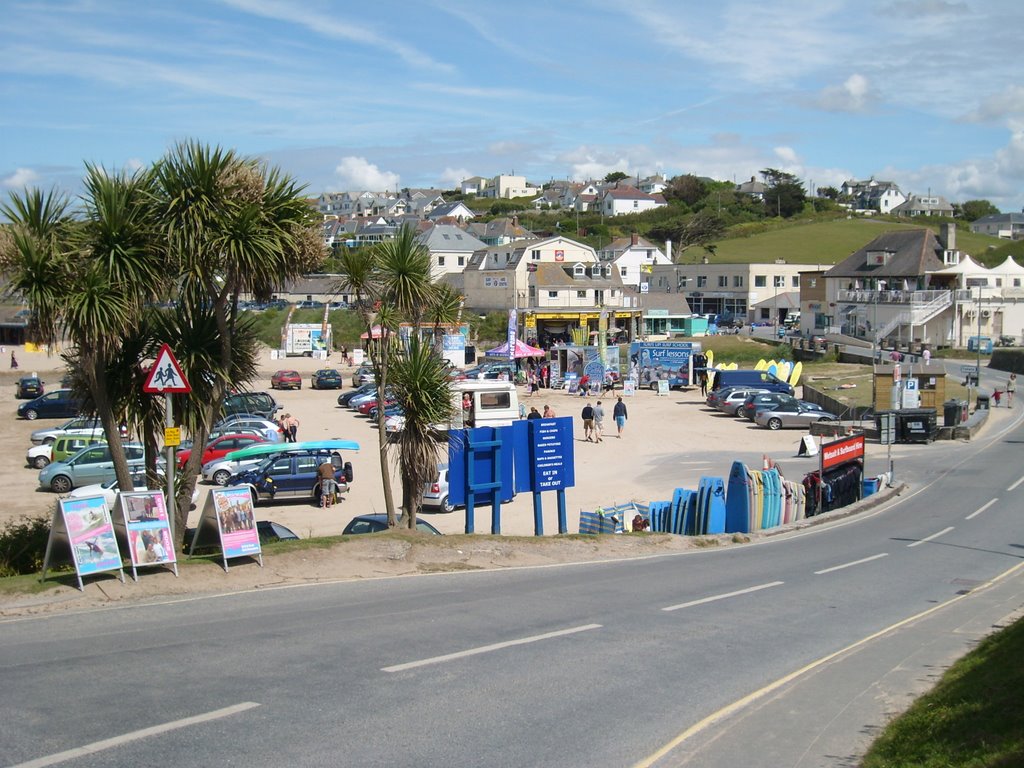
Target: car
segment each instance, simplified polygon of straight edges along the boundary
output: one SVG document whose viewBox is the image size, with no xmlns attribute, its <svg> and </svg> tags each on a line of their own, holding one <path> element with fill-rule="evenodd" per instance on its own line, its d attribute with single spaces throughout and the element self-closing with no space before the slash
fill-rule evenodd
<svg viewBox="0 0 1024 768">
<path fill-rule="evenodd" d="M 736 416 L 738 410 L 744 403 L 748 397 L 755 394 L 759 394 L 766 391 L 760 389 L 739 388 L 728 391 L 724 396 L 719 399 L 717 406 L 718 410 L 730 416 Z"/>
<path fill-rule="evenodd" d="M 368 364 L 363 364 L 353 373 L 352 382 L 352 387 L 360 387 L 365 384 L 375 381 L 375 376 L 373 366 Z"/>
<path fill-rule="evenodd" d="M 370 409 L 378 406 L 380 401 L 375 396 L 374 398 L 360 403 L 357 409 L 361 415 L 368 416 Z M 395 401 L 390 399 L 385 399 L 385 407 L 393 405 Z"/>
<path fill-rule="evenodd" d="M 31 433 L 31 440 L 33 444 L 52 444 L 58 437 L 66 434 L 87 435 L 103 434 L 103 428 L 99 419 L 88 417 L 76 417 L 55 428 L 50 427 L 36 430 Z"/>
<path fill-rule="evenodd" d="M 271 388 L 280 390 L 287 389 L 301 389 L 302 385 L 302 377 L 297 371 L 291 370 L 278 370 L 271 376 Z"/>
<path fill-rule="evenodd" d="M 385 418 L 396 415 L 404 415 L 404 409 L 398 402 L 390 402 L 385 405 L 384 412 Z M 376 405 L 372 405 L 366 414 L 371 421 L 376 422 L 380 408 Z"/>
<path fill-rule="evenodd" d="M 263 392 L 241 392 L 230 395 L 225 398 L 223 408 L 226 415 L 243 413 L 272 420 L 281 407 L 269 393 Z"/>
<path fill-rule="evenodd" d="M 65 435 L 58 438 L 50 445 L 51 451 L 51 461 L 64 461 L 88 446 L 107 442 L 105 434 L 101 432 L 91 435 Z"/>
<path fill-rule="evenodd" d="M 34 420 L 38 418 L 66 418 L 78 415 L 82 407 L 82 401 L 74 396 L 71 389 L 59 389 L 18 405 L 17 415 L 28 420 Z"/>
<path fill-rule="evenodd" d="M 64 462 L 52 462 L 39 472 L 38 479 L 40 487 L 62 494 L 66 493 L 79 486 L 105 482 L 116 477 L 113 460 L 109 446 L 105 443 L 87 447 Z M 127 443 L 123 447 L 130 469 L 144 470 L 144 447 L 137 443 Z"/>
<path fill-rule="evenodd" d="M 324 303 L 319 301 L 307 300 L 296 303 L 295 307 L 300 310 L 303 309 L 321 309 L 324 307 Z"/>
<path fill-rule="evenodd" d="M 326 368 L 315 371 L 311 377 L 311 387 L 314 389 L 340 389 L 343 385 L 343 380 L 340 372 L 332 368 Z"/>
<path fill-rule="evenodd" d="M 261 437 L 256 435 L 235 433 L 237 434 L 228 434 L 208 442 L 202 453 L 202 459 L 201 464 L 205 464 L 216 459 L 220 458 L 233 451 L 242 449 L 254 444 L 267 442 Z M 191 448 L 177 453 L 175 458 L 179 469 L 183 470 L 192 453 Z"/>
<path fill-rule="evenodd" d="M 454 511 L 455 506 L 449 502 L 449 496 L 448 473 L 449 467 L 447 463 L 440 463 L 437 469 L 437 475 L 432 483 L 426 484 L 422 500 L 423 511 L 436 511 L 448 513 Z"/>
<path fill-rule="evenodd" d="M 228 487 L 248 486 L 252 495 L 254 505 L 259 501 L 272 501 L 285 498 L 301 498 L 319 501 L 320 491 L 318 468 L 327 459 L 335 465 L 335 478 L 338 483 L 340 493 L 347 492 L 353 477 L 353 469 L 350 462 L 343 462 L 339 452 L 323 450 L 295 450 L 284 454 L 272 454 L 256 466 L 238 473 L 229 479 Z"/>
<path fill-rule="evenodd" d="M 718 408 L 722 400 L 732 392 L 738 389 L 745 389 L 749 391 L 752 388 L 742 385 L 737 385 L 710 391 L 707 396 L 705 402 L 708 407 L 716 409 Z"/>
<path fill-rule="evenodd" d="M 351 535 L 383 532 L 388 530 L 387 515 L 383 514 L 366 514 L 356 516 L 348 523 L 343 531 L 343 535 Z M 435 527 L 425 520 L 418 517 L 416 523 L 418 532 L 433 535 L 443 535 Z"/>
<path fill-rule="evenodd" d="M 339 395 L 337 401 L 339 406 L 347 407 L 352 399 L 359 396 L 372 393 L 376 391 L 376 384 L 372 381 L 355 388 Z"/>
<path fill-rule="evenodd" d="M 376 387 L 366 394 L 354 397 L 349 401 L 349 408 L 354 411 L 359 411 L 362 406 L 369 402 L 372 404 L 377 402 L 378 399 Z M 385 390 L 385 399 L 391 399 L 394 395 L 394 391 L 389 388 Z"/>
<path fill-rule="evenodd" d="M 203 465 L 201 471 L 203 480 L 220 486 L 226 486 L 231 477 L 243 471 L 254 467 L 266 459 L 266 455 L 261 457 L 237 461 L 231 461 L 225 458 L 215 459 Z M 282 447 L 288 444 L 282 443 Z"/>
<path fill-rule="evenodd" d="M 206 439 L 207 444 L 219 438 L 230 434 L 241 435 L 247 435 L 270 441 L 265 431 L 261 429 L 246 427 L 239 427 L 236 422 L 224 427 L 211 430 Z M 193 440 L 183 440 L 176 448 L 176 452 L 184 451 L 193 448 L 194 444 Z M 275 436 L 274 442 L 281 440 L 282 436 L 275 424 L 274 428 Z"/>
<path fill-rule="evenodd" d="M 839 420 L 837 416 L 826 411 L 816 404 L 798 400 L 794 402 L 781 403 L 773 409 L 759 411 L 755 418 L 755 423 L 772 430 L 776 430 L 784 428 L 807 428 L 809 424 L 817 422 L 830 422 Z"/>
<path fill-rule="evenodd" d="M 19 379 L 17 384 L 16 395 L 16 399 L 34 399 L 44 394 L 44 382 L 38 376 L 26 376 Z"/>
<path fill-rule="evenodd" d="M 93 496 L 103 496 L 109 510 L 113 510 L 119 490 L 116 478 L 105 482 L 76 488 L 67 494 L 67 498 L 83 498 Z M 135 491 L 143 491 L 148 490 L 145 472 L 131 472 Z M 197 487 L 193 492 L 191 500 L 192 508 L 198 503 L 199 492 Z"/>
<path fill-rule="evenodd" d="M 45 443 L 43 444 L 30 446 L 26 453 L 26 461 L 29 466 L 36 469 L 41 469 L 48 465 L 52 460 L 52 455 L 53 443 Z"/>
<path fill-rule="evenodd" d="M 273 541 L 279 541 L 298 540 L 301 538 L 287 527 L 273 521 L 265 520 L 256 522 L 257 532 L 261 543 L 265 543 Z"/>
<path fill-rule="evenodd" d="M 750 396 L 738 410 L 736 415 L 753 422 L 757 413 L 761 410 L 771 409 L 782 403 L 796 402 L 796 398 L 791 395 L 775 392 L 768 392 Z"/>
</svg>

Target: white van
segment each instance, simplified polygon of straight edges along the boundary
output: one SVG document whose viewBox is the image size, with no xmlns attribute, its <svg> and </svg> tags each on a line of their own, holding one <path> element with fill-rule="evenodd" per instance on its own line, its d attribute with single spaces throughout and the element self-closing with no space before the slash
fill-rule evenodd
<svg viewBox="0 0 1024 768">
<path fill-rule="evenodd" d="M 451 428 L 478 427 L 485 426 L 494 427 L 510 425 L 520 418 L 518 394 L 515 385 L 511 381 L 489 380 L 464 380 L 452 382 L 453 402 L 454 411 Z"/>
</svg>

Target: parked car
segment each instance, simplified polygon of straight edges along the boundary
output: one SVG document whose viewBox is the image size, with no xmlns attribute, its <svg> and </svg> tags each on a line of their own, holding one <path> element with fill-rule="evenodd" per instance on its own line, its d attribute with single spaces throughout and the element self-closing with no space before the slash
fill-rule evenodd
<svg viewBox="0 0 1024 768">
<path fill-rule="evenodd" d="M 52 453 L 53 443 L 45 443 L 40 445 L 33 445 L 29 447 L 26 453 L 26 461 L 29 466 L 36 469 L 41 469 L 48 465 L 52 460 Z"/>
<path fill-rule="evenodd" d="M 240 450 L 256 443 L 267 442 L 257 435 L 235 433 L 222 436 L 208 443 L 203 451 L 201 464 L 205 464 L 216 459 L 221 458 L 232 451 Z M 179 469 L 183 470 L 192 453 L 192 449 L 186 449 L 177 453 L 175 458 Z"/>
<path fill-rule="evenodd" d="M 224 458 L 218 458 L 204 464 L 201 469 L 202 478 L 206 482 L 210 482 L 219 486 L 226 486 L 231 477 L 243 471 L 254 467 L 267 459 L 266 455 L 256 458 L 238 461 L 231 461 Z M 282 442 L 282 446 L 288 445 Z"/>
<path fill-rule="evenodd" d="M 59 389 L 18 405 L 17 415 L 28 420 L 34 420 L 38 418 L 66 418 L 79 415 L 82 405 L 81 400 L 73 397 L 71 389 Z"/>
<path fill-rule="evenodd" d="M 350 462 L 343 462 L 339 453 L 321 450 L 295 451 L 284 455 L 274 454 L 253 468 L 240 472 L 228 481 L 228 486 L 249 486 L 254 504 L 259 501 L 272 501 L 284 498 L 305 498 L 319 502 L 320 490 L 318 468 L 327 459 L 335 465 L 335 478 L 338 483 L 339 494 L 346 492 L 353 478 L 353 470 Z"/>
<path fill-rule="evenodd" d="M 315 371 L 311 377 L 311 387 L 314 389 L 340 389 L 343 385 L 343 380 L 340 372 L 332 368 L 326 368 Z"/>
<path fill-rule="evenodd" d="M 58 438 L 51 444 L 51 461 L 64 461 L 75 455 L 85 447 L 102 443 L 106 444 L 106 436 L 101 432 L 93 435 L 65 435 Z"/>
<path fill-rule="evenodd" d="M 738 410 L 736 415 L 753 422 L 758 411 L 769 409 L 769 410 L 781 404 L 785 403 L 796 402 L 796 398 L 790 395 L 774 392 L 768 392 L 750 396 Z"/>
<path fill-rule="evenodd" d="M 31 440 L 33 444 L 53 443 L 57 437 L 65 434 L 88 435 L 103 434 L 103 427 L 98 419 L 89 417 L 76 417 L 55 428 L 50 427 L 36 430 L 31 433 Z"/>
<path fill-rule="evenodd" d="M 324 303 L 319 301 L 307 300 L 296 303 L 296 309 L 321 309 L 324 307 Z"/>
<path fill-rule="evenodd" d="M 717 409 L 724 398 L 734 391 L 740 389 L 751 391 L 750 387 L 738 385 L 739 386 L 732 386 L 710 391 L 707 396 L 705 402 L 708 407 Z"/>
<path fill-rule="evenodd" d="M 351 400 L 356 397 L 372 393 L 376 391 L 376 384 L 372 381 L 355 388 L 339 395 L 337 401 L 339 406 L 345 407 L 349 406 Z"/>
<path fill-rule="evenodd" d="M 829 422 L 838 420 L 837 416 L 824 410 L 820 405 L 800 400 L 789 403 L 782 403 L 770 410 L 760 410 L 755 417 L 755 423 L 773 430 L 785 428 L 807 428 L 810 423 L 817 422 Z"/>
<path fill-rule="evenodd" d="M 249 435 L 264 440 L 269 440 L 264 430 L 256 428 L 238 426 L 236 422 L 224 427 L 211 430 L 206 439 L 207 444 L 227 435 Z M 176 453 L 194 448 L 194 441 L 190 440 L 183 440 L 176 448 Z M 278 431 L 278 427 L 274 425 L 275 441 L 283 437 Z"/>
<path fill-rule="evenodd" d="M 367 383 L 373 382 L 375 380 L 373 367 L 368 364 L 363 364 L 353 373 L 352 384 L 353 387 L 359 387 Z"/>
<path fill-rule="evenodd" d="M 226 415 L 244 413 L 272 420 L 277 411 L 282 409 L 270 393 L 262 392 L 242 392 L 229 395 L 224 402 L 224 411 Z"/>
<path fill-rule="evenodd" d="M 44 394 L 44 382 L 38 376 L 26 376 L 19 379 L 17 384 L 16 395 L 16 399 L 34 399 Z"/>
<path fill-rule="evenodd" d="M 354 517 L 346 526 L 342 535 L 349 535 L 375 533 L 388 531 L 387 516 L 383 514 L 367 514 Z M 435 527 L 425 520 L 417 518 L 417 532 L 433 535 L 443 535 Z"/>
<path fill-rule="evenodd" d="M 280 390 L 285 389 L 301 389 L 302 383 L 302 377 L 297 371 L 291 370 L 278 370 L 271 376 L 271 388 Z"/>
<path fill-rule="evenodd" d="M 767 390 L 756 389 L 738 388 L 729 391 L 724 396 L 720 398 L 716 408 L 722 412 L 731 416 L 736 416 L 738 410 L 745 402 L 748 397 L 765 392 Z"/>
<path fill-rule="evenodd" d="M 52 462 L 39 473 L 38 480 L 41 487 L 63 494 L 78 486 L 105 482 L 116 478 L 110 447 L 106 444 L 98 444 L 85 448 L 64 462 Z M 130 468 L 144 469 L 144 449 L 141 444 L 129 443 L 123 446 Z"/>
<path fill-rule="evenodd" d="M 448 476 L 449 467 L 447 463 L 438 464 L 437 475 L 433 482 L 426 484 L 422 501 L 423 511 L 454 512 L 455 506 L 449 503 L 448 497 L 449 493 Z"/>
<path fill-rule="evenodd" d="M 102 483 L 78 487 L 67 494 L 67 498 L 83 498 L 91 496 L 103 496 L 109 509 L 113 510 L 119 490 L 116 478 Z M 147 491 L 147 482 L 144 470 L 132 473 L 134 491 Z M 196 506 L 199 496 L 199 491 L 197 487 L 192 493 L 191 502 L 192 509 Z"/>
</svg>

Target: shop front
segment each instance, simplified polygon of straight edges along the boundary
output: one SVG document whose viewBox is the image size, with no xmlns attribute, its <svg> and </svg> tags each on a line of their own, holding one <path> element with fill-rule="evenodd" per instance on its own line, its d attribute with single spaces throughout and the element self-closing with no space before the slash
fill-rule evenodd
<svg viewBox="0 0 1024 768">
<path fill-rule="evenodd" d="M 588 341 L 600 334 L 601 310 L 577 311 L 562 311 L 528 311 L 524 313 L 524 336 L 527 342 L 546 348 L 558 343 L 567 343 L 573 341 L 573 333 L 578 329 L 584 329 Z M 626 343 L 635 339 L 642 320 L 642 311 L 638 309 L 628 310 L 607 309 L 606 313 L 607 329 L 607 344 Z"/>
</svg>

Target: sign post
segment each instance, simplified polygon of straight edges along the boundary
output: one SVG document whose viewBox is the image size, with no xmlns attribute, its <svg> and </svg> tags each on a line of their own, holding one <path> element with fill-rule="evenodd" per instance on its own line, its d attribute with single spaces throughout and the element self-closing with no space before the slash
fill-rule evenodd
<svg viewBox="0 0 1024 768">
<path fill-rule="evenodd" d="M 168 344 L 164 343 L 161 348 L 143 386 L 143 392 L 154 394 L 163 394 L 165 399 L 165 436 L 167 488 L 166 493 L 168 510 L 174 510 L 174 483 L 175 449 L 180 443 L 180 430 L 174 427 L 172 393 L 191 393 L 191 388 Z M 173 522 L 174 513 L 169 514 L 172 542 L 174 538 Z"/>
</svg>

